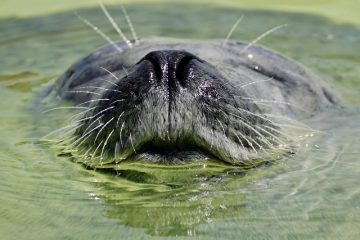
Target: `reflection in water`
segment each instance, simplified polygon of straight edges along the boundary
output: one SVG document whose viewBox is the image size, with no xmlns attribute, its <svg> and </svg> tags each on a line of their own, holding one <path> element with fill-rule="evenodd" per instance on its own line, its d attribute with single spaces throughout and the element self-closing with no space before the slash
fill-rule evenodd
<svg viewBox="0 0 360 240">
<path fill-rule="evenodd" d="M 359 220 L 360 194 L 358 183 L 360 168 L 358 157 L 360 113 L 357 108 L 339 109 L 325 113 L 308 120 L 308 124 L 325 133 L 302 147 L 300 152 L 270 166 L 244 171 L 216 165 L 204 166 L 200 163 L 190 168 L 158 168 L 136 164 L 125 165 L 117 174 L 86 170 L 81 165 L 71 162 L 66 156 L 58 157 L 59 151 L 55 147 L 38 144 L 34 140 L 63 125 L 73 113 L 66 110 L 46 113 L 42 111 L 59 105 L 51 99 L 34 100 L 49 79 L 54 79 L 76 60 L 104 44 L 103 39 L 86 27 L 70 12 L 22 20 L 1 19 L 0 54 L 7 57 L 0 58 L 0 108 L 1 112 L 0 139 L 0 230 L 2 238 L 50 239 L 56 236 L 62 239 L 139 239 L 154 236 L 194 236 L 205 239 L 239 239 L 293 238 L 298 239 L 355 239 L 360 234 L 357 225 Z M 126 7 L 140 36 L 156 35 L 172 37 L 224 38 L 231 26 L 241 15 L 246 16 L 240 26 L 233 34 L 233 38 L 249 41 L 272 27 L 286 23 L 290 26 L 286 30 L 274 33 L 260 43 L 298 60 L 331 81 L 345 100 L 345 104 L 359 104 L 359 29 L 349 25 L 336 25 L 323 18 L 308 15 L 216 8 L 206 8 L 196 5 L 189 8 L 183 5 L 136 5 Z M 99 9 L 81 9 L 79 13 L 96 24 L 112 37 L 117 36 Z M 121 13 L 120 7 L 113 7 L 111 13 Z M 115 14 L 119 22 L 125 22 L 123 17 Z M 131 32 L 124 26 L 125 33 Z"/>
</svg>

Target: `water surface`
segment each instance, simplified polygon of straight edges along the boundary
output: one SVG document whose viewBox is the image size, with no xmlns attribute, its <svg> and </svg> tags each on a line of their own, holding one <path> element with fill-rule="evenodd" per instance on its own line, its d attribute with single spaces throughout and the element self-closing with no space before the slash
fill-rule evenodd
<svg viewBox="0 0 360 240">
<path fill-rule="evenodd" d="M 276 164 L 246 171 L 222 166 L 183 168 L 132 166 L 116 175 L 97 171 L 87 170 L 60 153 L 56 146 L 39 143 L 38 138 L 63 125 L 75 112 L 67 111 L 43 113 L 43 111 L 60 104 L 52 99 L 37 100 L 47 82 L 54 80 L 72 63 L 106 42 L 69 12 L 25 19 L 2 19 L 0 23 L 0 124 L 1 141 L 0 146 L 0 237 L 6 239 L 134 239 L 195 236 L 200 239 L 305 239 L 358 239 L 360 235 L 360 190 L 358 186 L 360 171 L 359 153 L 360 133 L 359 91 L 360 29 L 354 26 L 336 24 L 325 18 L 310 15 L 263 11 L 242 11 L 224 8 L 213 8 L 194 5 L 189 9 L 184 5 L 129 5 L 127 9 L 140 36 L 161 36 L 202 39 L 213 38 L 223 39 L 233 24 L 241 15 L 246 16 L 232 38 L 248 42 L 272 27 L 287 23 L 288 27 L 275 32 L 260 43 L 300 62 L 321 76 L 332 85 L 342 100 L 344 108 L 328 110 L 307 121 L 309 125 L 323 132 L 301 146 L 298 153 L 284 159 Z M 80 14 L 96 24 L 115 40 L 117 36 L 99 9 L 78 9 Z M 125 22 L 119 7 L 110 9 L 119 22 Z M 129 34 L 129 29 L 124 25 L 124 30 Z"/>
</svg>

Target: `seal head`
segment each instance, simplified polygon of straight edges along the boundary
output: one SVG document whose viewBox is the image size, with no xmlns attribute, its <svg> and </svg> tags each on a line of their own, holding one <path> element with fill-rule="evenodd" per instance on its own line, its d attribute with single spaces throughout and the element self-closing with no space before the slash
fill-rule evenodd
<svg viewBox="0 0 360 240">
<path fill-rule="evenodd" d="M 283 115 L 290 117 L 308 116 L 320 108 L 334 104 L 336 100 L 329 89 L 315 76 L 293 62 L 274 53 L 259 47 L 248 47 L 243 43 L 231 42 L 224 46 L 218 43 L 189 43 L 162 39 L 156 40 L 152 39 L 141 41 L 131 49 L 119 42 L 118 46 L 123 49 L 122 53 L 117 52 L 113 46 L 105 46 L 72 66 L 57 83 L 57 93 L 63 98 L 88 106 L 88 109 L 79 121 L 74 134 L 76 137 L 72 145 L 81 151 L 86 161 L 104 164 L 117 163 L 127 160 L 141 160 L 166 164 L 181 163 L 207 159 L 214 159 L 231 164 L 249 167 L 255 166 L 262 162 L 278 158 L 279 154 L 290 151 L 292 140 L 278 119 Z"/>
</svg>

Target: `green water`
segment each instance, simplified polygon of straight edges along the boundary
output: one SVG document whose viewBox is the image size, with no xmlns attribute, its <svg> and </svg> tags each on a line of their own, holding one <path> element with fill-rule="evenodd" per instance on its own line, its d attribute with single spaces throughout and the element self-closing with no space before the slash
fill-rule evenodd
<svg viewBox="0 0 360 240">
<path fill-rule="evenodd" d="M 67 156 L 60 156 L 57 147 L 39 143 L 36 139 L 63 125 L 74 112 L 67 111 L 43 113 L 43 111 L 60 104 L 53 100 L 38 101 L 38 97 L 45 84 L 58 76 L 73 62 L 105 43 L 103 39 L 85 26 L 70 12 L 20 20 L 14 19 L 0 19 L 0 136 L 0 239 L 143 239 L 164 237 L 168 238 L 225 239 L 360 239 L 360 190 L 358 186 L 360 173 L 359 149 L 360 141 L 360 97 L 360 70 L 358 66 L 360 59 L 360 29 L 350 25 L 338 25 L 318 16 L 260 11 L 241 11 L 233 9 L 204 7 L 195 5 L 189 8 L 183 5 L 135 5 L 127 7 L 139 36 L 161 36 L 190 38 L 224 38 L 232 25 L 241 15 L 246 16 L 232 38 L 249 41 L 276 25 L 287 23 L 289 27 L 276 32 L 262 40 L 261 44 L 293 58 L 307 66 L 328 81 L 334 88 L 343 101 L 344 108 L 326 111 L 315 118 L 307 120 L 307 124 L 324 132 L 300 148 L 298 153 L 285 159 L 274 165 L 246 171 L 220 166 L 196 166 L 180 168 L 140 166 L 128 166 L 116 174 L 86 170 L 80 165 L 72 162 Z M 116 35 L 98 8 L 78 10 L 80 14 L 95 23 L 115 39 Z M 118 22 L 124 22 L 124 18 L 117 13 Z M 111 12 L 119 13 L 121 9 L 114 7 Z"/>
</svg>

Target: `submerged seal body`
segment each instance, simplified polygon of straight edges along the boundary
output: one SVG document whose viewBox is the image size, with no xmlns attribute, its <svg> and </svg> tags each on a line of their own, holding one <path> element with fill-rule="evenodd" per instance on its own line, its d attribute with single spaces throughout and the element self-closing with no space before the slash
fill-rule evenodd
<svg viewBox="0 0 360 240">
<path fill-rule="evenodd" d="M 333 93 L 319 78 L 298 64 L 276 53 L 261 47 L 230 41 L 225 44 L 219 41 L 198 42 L 186 40 L 159 38 L 139 40 L 130 47 L 124 42 L 104 46 L 79 61 L 69 68 L 53 87 L 57 95 L 87 108 L 76 124 L 72 146 L 82 153 L 85 163 L 92 166 L 99 164 L 119 163 L 131 159 L 170 164 L 195 161 L 201 159 L 214 159 L 235 165 L 250 167 L 277 157 L 280 152 L 288 151 L 293 140 L 289 132 L 295 122 L 283 124 L 283 119 L 301 119 L 310 116 L 323 108 L 338 103 Z"/>
</svg>

